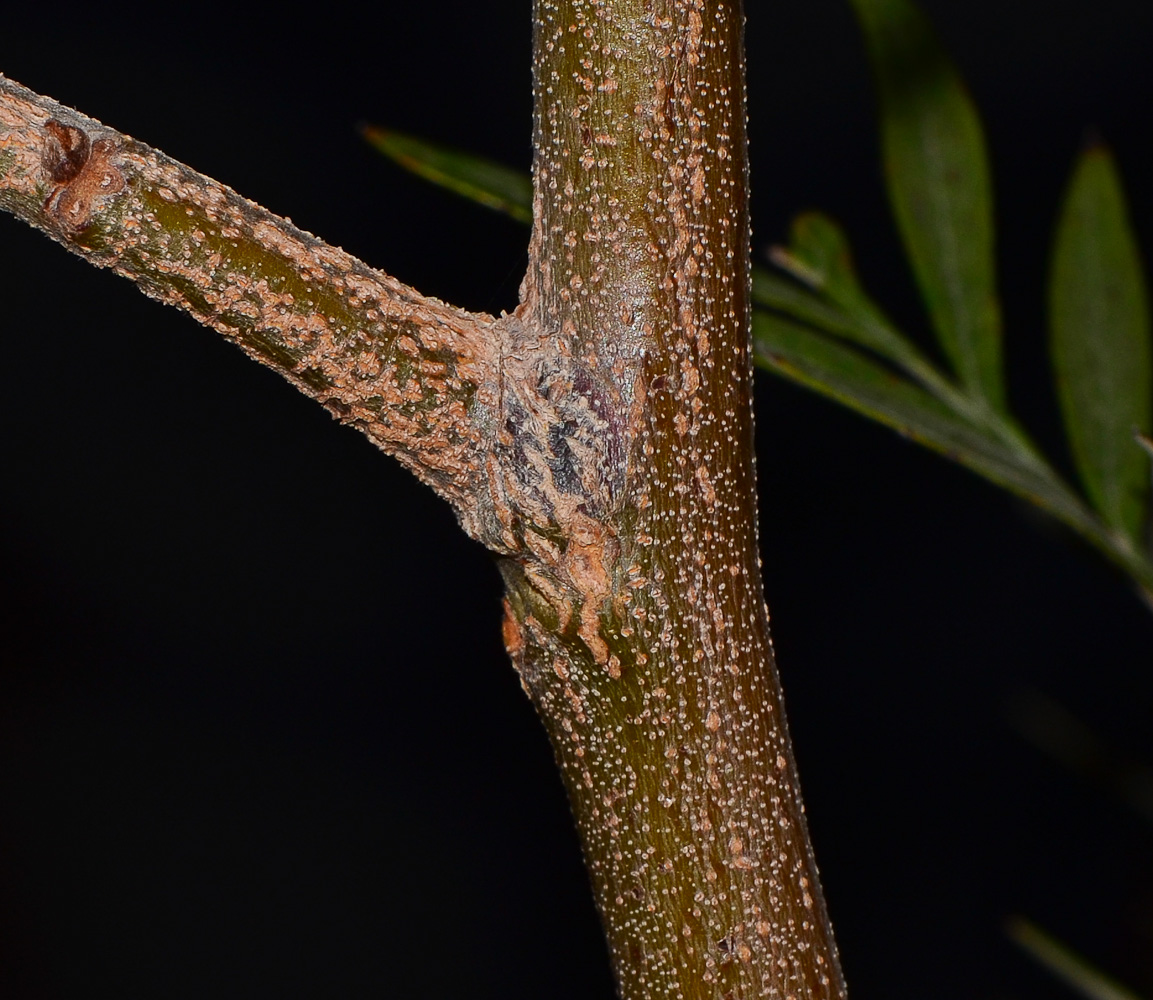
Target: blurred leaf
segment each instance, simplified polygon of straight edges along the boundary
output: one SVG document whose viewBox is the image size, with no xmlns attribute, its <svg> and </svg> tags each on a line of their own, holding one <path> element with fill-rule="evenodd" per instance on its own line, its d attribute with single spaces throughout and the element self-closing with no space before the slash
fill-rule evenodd
<svg viewBox="0 0 1153 1000">
<path fill-rule="evenodd" d="M 1092 517 L 1047 469 L 993 435 L 961 418 L 928 392 L 859 351 L 788 319 L 757 309 L 753 318 L 754 353 L 757 364 L 828 396 L 949 457 L 1023 497 L 1029 498 L 1078 530 L 1095 538 L 1100 535 Z"/>
<path fill-rule="evenodd" d="M 963 417 L 979 421 L 986 413 L 961 391 L 909 340 L 897 330 L 863 290 L 856 275 L 847 238 L 836 222 L 821 213 L 809 212 L 794 218 L 789 248 L 774 247 L 769 254 L 776 265 L 815 291 L 809 292 L 760 268 L 753 268 L 753 301 L 804 321 L 824 331 L 866 347 L 903 369 L 927 390 Z"/>
<path fill-rule="evenodd" d="M 849 245 L 844 233 L 831 218 L 811 211 L 797 216 L 792 223 L 789 248 L 776 247 L 770 252 L 773 262 L 801 282 L 823 294 L 818 296 L 807 293 L 759 268 L 753 268 L 753 301 L 784 311 L 861 344 L 902 365 L 914 357 L 922 360 L 920 352 L 893 327 L 861 288 L 853 267 Z M 803 307 L 810 315 L 798 315 L 797 309 Z"/>
<path fill-rule="evenodd" d="M 1120 751 L 1056 701 L 1040 692 L 1025 688 L 1009 706 L 1009 719 L 1013 727 L 1026 741 L 1074 773 L 1082 776 L 1116 795 L 1149 821 L 1153 823 L 1153 767 Z"/>
<path fill-rule="evenodd" d="M 857 318 L 850 315 L 838 304 L 766 269 L 754 266 L 752 273 L 752 297 L 755 304 L 781 312 L 815 326 L 824 331 L 871 348 L 889 357 L 878 343 L 884 343 L 884 338 L 874 336 L 872 330 L 864 328 Z M 794 267 L 789 267 L 790 272 L 796 274 Z"/>
<path fill-rule="evenodd" d="M 1137 995 L 1103 974 L 1084 959 L 1024 918 L 1014 917 L 1007 920 L 1006 931 L 1010 938 L 1032 957 L 1075 991 L 1090 1000 L 1139 1000 Z"/>
<path fill-rule="evenodd" d="M 792 320 L 756 309 L 753 320 L 754 357 L 759 365 L 823 393 L 911 437 L 944 451 L 951 451 L 954 443 L 963 442 L 967 435 L 976 433 L 925 391 L 865 354 Z M 973 450 L 981 450 L 984 440 L 979 445 L 975 441 Z"/>
<path fill-rule="evenodd" d="M 401 133 L 367 125 L 361 132 L 371 144 L 401 166 L 419 176 L 464 197 L 506 214 L 521 222 L 532 223 L 532 186 L 530 177 L 526 174 L 478 156 Z"/>
<path fill-rule="evenodd" d="M 925 17 L 909 0 L 852 0 L 865 33 L 877 81 L 885 173 L 895 218 L 938 337 L 962 385 L 998 411 L 1004 407 L 999 308 L 996 298 L 991 184 L 982 127 L 971 100 Z"/>
<path fill-rule="evenodd" d="M 853 264 L 850 246 L 846 235 L 834 220 L 820 212 L 806 212 L 795 216 L 790 228 L 790 242 L 787 250 L 774 250 L 773 261 L 793 273 L 797 278 L 818 288 L 834 301 L 850 312 L 876 313 L 876 309 L 862 289 Z"/>
<path fill-rule="evenodd" d="M 1134 440 L 1134 433 L 1149 434 L 1153 391 L 1149 307 L 1138 249 L 1130 225 L 1121 183 L 1110 153 L 1101 146 L 1084 151 L 1074 171 L 1059 218 L 1050 277 L 1049 298 L 1052 354 L 1061 405 L 1072 453 L 1087 494 L 1106 522 L 1136 543 L 1142 538 L 1149 485 L 1149 458 Z"/>
<path fill-rule="evenodd" d="M 922 354 L 878 313 L 864 310 L 850 311 L 841 305 L 762 268 L 754 267 L 752 276 L 753 300 L 755 304 L 796 319 L 832 336 L 864 346 L 901 368 L 931 393 L 954 410 L 964 414 L 968 401 Z M 782 266 L 797 276 L 805 266 L 797 259 L 790 258 Z M 774 260 L 783 259 L 782 253 L 774 253 Z"/>
</svg>

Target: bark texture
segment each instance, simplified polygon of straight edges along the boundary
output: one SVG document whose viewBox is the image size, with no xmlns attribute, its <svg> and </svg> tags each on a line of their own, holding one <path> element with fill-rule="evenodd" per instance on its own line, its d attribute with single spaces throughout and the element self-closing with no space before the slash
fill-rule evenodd
<svg viewBox="0 0 1153 1000">
<path fill-rule="evenodd" d="M 582 460 L 568 487 L 555 474 L 541 486 L 577 512 L 561 517 L 563 555 L 507 562 L 509 649 L 551 735 L 572 799 L 623 997 L 835 997 L 845 992 L 810 849 L 773 660 L 757 554 L 749 337 L 749 244 L 741 10 L 738 3 L 696 0 L 537 0 L 535 11 L 535 218 L 531 262 L 518 319 L 537 345 L 543 333 L 556 353 L 540 370 L 557 372 L 579 405 L 569 418 L 583 444 L 571 453 Z M 586 478 L 600 489 L 577 489 Z"/>
<path fill-rule="evenodd" d="M 0 77 L 0 204 L 95 263 L 131 277 L 146 293 L 190 311 L 370 436 L 451 502 L 466 530 L 500 557 L 507 590 L 504 639 L 552 740 L 571 799 L 623 998 L 840 998 L 845 992 L 808 838 L 772 653 L 757 554 L 749 327 L 749 243 L 741 12 L 738 0 L 535 0 L 535 219 L 521 306 L 501 318 L 463 312 L 422 296 L 158 152 Z"/>
<path fill-rule="evenodd" d="M 451 502 L 474 536 L 484 533 L 472 520 L 484 492 L 486 423 L 476 414 L 493 405 L 493 317 L 465 312 L 426 297 L 154 149 L 0 76 L 0 206 L 39 228 L 71 250 L 136 282 L 144 294 L 184 309 L 241 347 L 249 356 L 273 368 L 345 422 L 356 426 Z"/>
</svg>

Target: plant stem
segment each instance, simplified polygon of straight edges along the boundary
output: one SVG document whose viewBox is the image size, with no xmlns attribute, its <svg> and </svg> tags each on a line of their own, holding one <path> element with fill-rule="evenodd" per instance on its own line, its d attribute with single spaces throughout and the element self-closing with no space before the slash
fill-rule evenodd
<svg viewBox="0 0 1153 1000">
<path fill-rule="evenodd" d="M 497 321 L 429 300 L 145 145 L 0 78 L 0 204 L 99 266 L 108 266 L 219 331 L 395 455 L 453 505 L 465 529 L 499 556 L 507 587 L 505 639 L 514 663 L 549 732 L 575 813 L 622 998 L 844 997 L 845 989 L 812 855 L 773 657 L 760 575 L 752 440 L 749 242 L 742 17 L 738 0 L 536 0 L 534 44 L 535 139 L 533 236 L 520 307 Z"/>
<path fill-rule="evenodd" d="M 534 230 L 519 322 L 558 341 L 566 385 L 583 385 L 589 417 L 572 421 L 582 450 L 598 440 L 603 460 L 585 469 L 600 486 L 576 504 L 558 562 L 570 564 L 566 585 L 540 561 L 507 561 L 507 645 L 550 734 L 570 794 L 623 997 L 835 997 L 845 992 L 809 842 L 770 643 L 757 552 L 749 355 L 749 263 L 741 12 L 738 3 L 537 0 L 535 38 L 536 139 Z"/>
<path fill-rule="evenodd" d="M 134 281 L 145 294 L 187 311 L 324 405 L 338 420 L 355 426 L 452 502 L 475 535 L 483 529 L 472 525 L 485 476 L 481 421 L 466 418 L 483 406 L 494 341 L 491 316 L 467 313 L 426 297 L 154 149 L 0 76 L 0 205 L 96 265 L 110 268 Z"/>
</svg>

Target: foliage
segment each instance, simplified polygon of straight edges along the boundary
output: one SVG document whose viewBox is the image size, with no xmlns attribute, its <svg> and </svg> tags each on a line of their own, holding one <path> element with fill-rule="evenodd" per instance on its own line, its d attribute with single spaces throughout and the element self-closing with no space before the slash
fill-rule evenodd
<svg viewBox="0 0 1153 1000">
<path fill-rule="evenodd" d="M 1015 917 L 1007 922 L 1006 932 L 1017 945 L 1077 993 L 1089 1000 L 1141 1000 L 1136 995 L 1101 972 L 1066 946 L 1023 918 Z"/>
</svg>

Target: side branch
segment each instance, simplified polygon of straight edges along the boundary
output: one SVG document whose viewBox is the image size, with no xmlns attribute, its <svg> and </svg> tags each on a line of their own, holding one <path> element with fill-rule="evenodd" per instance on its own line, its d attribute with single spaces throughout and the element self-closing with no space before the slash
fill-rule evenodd
<svg viewBox="0 0 1153 1000">
<path fill-rule="evenodd" d="M 493 317 L 465 312 L 424 296 L 154 149 L 0 76 L 0 206 L 92 262 L 131 279 L 149 296 L 184 309 L 327 407 L 340 421 L 354 425 L 452 503 L 469 534 L 483 535 L 486 443 L 499 366 Z"/>
</svg>

